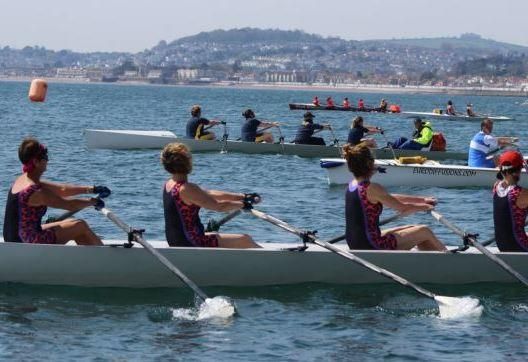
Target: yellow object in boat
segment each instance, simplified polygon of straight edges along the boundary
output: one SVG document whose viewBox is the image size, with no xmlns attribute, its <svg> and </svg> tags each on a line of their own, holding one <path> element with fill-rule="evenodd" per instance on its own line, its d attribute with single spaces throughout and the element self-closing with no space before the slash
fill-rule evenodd
<svg viewBox="0 0 528 362">
<path fill-rule="evenodd" d="M 427 158 L 422 156 L 411 156 L 407 157 L 399 157 L 398 159 L 399 163 L 404 164 L 422 164 L 426 162 L 427 160 Z"/>
</svg>

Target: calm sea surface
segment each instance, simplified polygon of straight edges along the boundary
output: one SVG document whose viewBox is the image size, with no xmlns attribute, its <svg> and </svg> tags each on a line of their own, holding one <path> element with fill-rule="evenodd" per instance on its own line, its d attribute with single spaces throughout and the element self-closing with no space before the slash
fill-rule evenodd
<svg viewBox="0 0 528 362">
<path fill-rule="evenodd" d="M 204 360 L 362 360 L 366 359 L 491 360 L 528 359 L 528 292 L 516 285 L 429 286 L 433 291 L 450 295 L 471 295 L 479 297 L 486 310 L 479 319 L 459 320 L 439 320 L 433 303 L 398 286 L 344 287 L 311 284 L 290 287 L 206 289 L 213 295 L 228 295 L 236 301 L 240 315 L 228 321 L 194 321 L 172 317 L 172 309 L 193 306 L 193 295 L 186 290 L 134 290 L 0 285 L 0 358 L 134 360 L 147 359 Z M 78 84 L 50 84 L 46 103 L 32 104 L 27 99 L 28 83 L 0 83 L 0 195 L 6 195 L 13 179 L 21 171 L 16 149 L 24 136 L 33 135 L 48 145 L 50 154 L 47 179 L 86 184 L 105 184 L 114 191 L 106 204 L 128 223 L 146 228 L 148 240 L 164 238 L 161 187 L 167 176 L 158 163 L 159 151 L 87 151 L 83 134 L 85 128 L 169 130 L 182 135 L 191 105 L 201 103 L 204 117 L 226 119 L 231 138 L 238 136 L 242 110 L 251 107 L 261 119 L 281 121 L 286 139 L 292 139 L 303 112 L 288 111 L 288 102 L 307 102 L 316 94 L 321 98 L 331 95 L 340 102 L 345 93 L 298 91 L 226 89 Z M 294 157 L 213 153 L 194 155 L 195 168 L 191 180 L 207 188 L 261 193 L 264 200 L 260 208 L 301 228 L 318 229 L 320 237 L 333 237 L 343 232 L 343 187 L 329 188 L 317 160 Z M 366 104 L 375 104 L 384 97 L 408 110 L 429 111 L 452 99 L 461 111 L 469 101 L 477 112 L 510 116 L 517 120 L 495 124 L 495 133 L 521 137 L 521 148 L 526 149 L 528 110 L 521 98 L 429 95 L 390 95 L 364 94 Z M 492 235 L 491 192 L 486 189 L 395 188 L 391 191 L 435 196 L 441 201 L 437 210 L 466 230 L 479 232 L 484 239 Z M 247 215 L 242 215 L 224 226 L 224 232 L 247 232 L 260 242 L 297 241 L 294 237 Z M 480 128 L 478 123 L 436 121 L 432 126 L 446 135 L 449 149 L 465 151 L 471 137 Z M 389 139 L 412 133 L 412 121 L 397 117 L 367 116 L 366 123 L 383 127 Z M 123 238 L 123 233 L 91 208 L 80 213 L 103 238 Z M 345 138 L 353 113 L 318 112 L 316 121 L 332 123 L 341 140 Z M 418 214 L 399 222 L 428 223 L 445 243 L 457 245 L 460 240 L 425 214 Z M 0 206 L 0 223 L 3 219 L 4 202 Z M 213 213 L 202 212 L 203 221 Z M 348 94 L 354 102 L 360 95 Z"/>
</svg>

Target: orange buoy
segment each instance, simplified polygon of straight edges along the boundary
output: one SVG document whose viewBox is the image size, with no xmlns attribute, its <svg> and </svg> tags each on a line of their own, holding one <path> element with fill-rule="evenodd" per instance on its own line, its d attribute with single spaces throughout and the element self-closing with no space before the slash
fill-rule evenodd
<svg viewBox="0 0 528 362">
<path fill-rule="evenodd" d="M 46 95 L 48 86 L 46 81 L 42 79 L 36 79 L 32 80 L 28 95 L 29 99 L 33 102 L 44 102 Z"/>
<path fill-rule="evenodd" d="M 391 113 L 400 113 L 401 111 L 401 110 L 400 106 L 396 104 L 392 104 L 389 109 Z"/>
</svg>

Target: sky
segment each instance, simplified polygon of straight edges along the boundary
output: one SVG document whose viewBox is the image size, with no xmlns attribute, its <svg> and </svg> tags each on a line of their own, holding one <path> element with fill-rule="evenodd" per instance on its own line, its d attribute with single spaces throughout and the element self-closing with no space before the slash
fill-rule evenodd
<svg viewBox="0 0 528 362">
<path fill-rule="evenodd" d="M 0 0 L 0 47 L 9 46 L 15 48 L 38 45 L 54 50 L 67 49 L 77 51 L 115 51 L 138 52 L 155 45 L 161 40 L 170 41 L 204 31 L 249 27 L 300 30 L 325 36 L 336 36 L 350 40 L 435 37 L 454 36 L 469 32 L 476 33 L 485 38 L 528 46 L 528 0 L 300 0 L 76 0 Z"/>
</svg>

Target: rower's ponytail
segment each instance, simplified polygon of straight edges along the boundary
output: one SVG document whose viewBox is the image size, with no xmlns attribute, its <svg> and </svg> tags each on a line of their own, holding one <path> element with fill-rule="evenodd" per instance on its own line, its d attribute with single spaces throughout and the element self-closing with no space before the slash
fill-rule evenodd
<svg viewBox="0 0 528 362">
<path fill-rule="evenodd" d="M 348 144 L 343 147 L 343 154 L 345 159 L 346 159 L 349 170 L 353 173 L 355 177 L 370 177 L 373 171 L 374 159 L 369 148 L 363 143 L 361 143 L 355 146 Z"/>
</svg>

